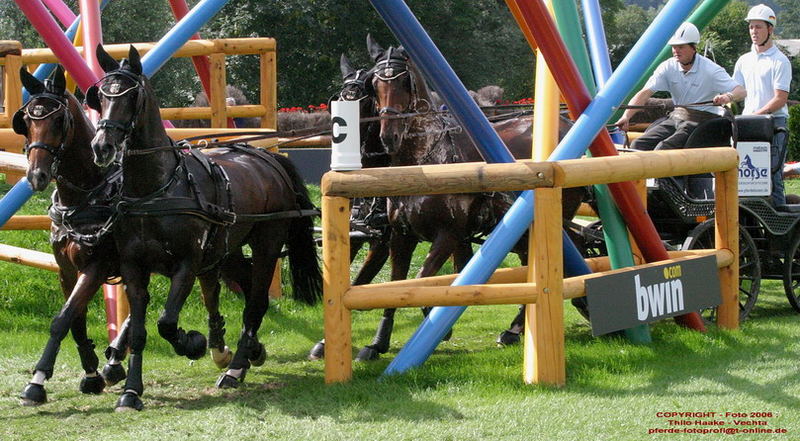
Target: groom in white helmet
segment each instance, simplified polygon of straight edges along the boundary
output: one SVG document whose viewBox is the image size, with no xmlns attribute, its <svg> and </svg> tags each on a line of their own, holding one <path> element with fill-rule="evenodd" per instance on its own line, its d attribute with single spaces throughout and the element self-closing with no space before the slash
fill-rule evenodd
<svg viewBox="0 0 800 441">
<path fill-rule="evenodd" d="M 743 99 L 746 95 L 745 89 L 734 81 L 723 68 L 698 53 L 696 47 L 700 39 L 700 33 L 693 23 L 685 22 L 677 30 L 668 43 L 672 48 L 673 57 L 661 63 L 642 89 L 627 103 L 632 106 L 644 105 L 655 92 L 664 91 L 669 92 L 675 105 L 682 106 L 698 103 L 708 103 L 703 105 L 678 107 L 664 120 L 658 124 L 651 125 L 644 134 L 632 143 L 631 147 L 640 150 L 658 150 L 683 148 L 689 136 L 699 123 L 705 120 L 718 117 L 723 114 L 722 109 L 711 104 L 719 106 Z M 629 108 L 615 124 L 627 132 L 630 119 L 639 109 Z"/>
<path fill-rule="evenodd" d="M 773 138 L 771 151 L 772 183 L 772 201 L 777 208 L 786 204 L 784 189 L 782 168 L 786 158 L 788 137 L 786 126 L 788 115 L 787 102 L 792 74 L 790 61 L 773 43 L 772 36 L 777 17 L 771 8 L 762 3 L 750 9 L 746 19 L 752 44 L 751 51 L 741 56 L 735 64 L 733 79 L 747 90 L 747 96 L 742 114 L 747 115 L 772 115 L 774 126 L 777 132 Z"/>
</svg>

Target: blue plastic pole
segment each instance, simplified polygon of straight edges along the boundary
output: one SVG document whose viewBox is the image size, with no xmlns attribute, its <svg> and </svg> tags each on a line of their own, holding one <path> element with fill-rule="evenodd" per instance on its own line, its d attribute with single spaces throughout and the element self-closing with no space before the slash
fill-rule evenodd
<svg viewBox="0 0 800 441">
<path fill-rule="evenodd" d="M 0 226 L 4 225 L 16 212 L 33 194 L 33 189 L 30 185 L 25 177 L 22 177 L 0 201 Z"/>
<path fill-rule="evenodd" d="M 174 53 L 185 43 L 209 20 L 226 4 L 228 0 L 203 0 L 190 10 L 188 14 L 182 19 L 166 34 L 159 40 L 152 50 L 142 57 L 142 62 L 143 72 L 146 76 L 150 77 L 163 66 Z"/>
<path fill-rule="evenodd" d="M 614 107 L 620 103 L 672 34 L 695 5 L 698 0 L 670 0 L 588 107 L 558 146 L 549 159 L 558 160 L 578 158 L 603 127 Z M 526 192 L 515 203 L 495 230 L 453 284 L 472 284 L 485 283 L 496 268 L 494 251 L 509 251 L 532 221 L 533 201 L 532 192 Z M 462 307 L 435 307 L 411 338 L 385 370 L 384 374 L 396 374 L 421 365 L 430 355 L 447 332 L 466 308 Z"/>
</svg>

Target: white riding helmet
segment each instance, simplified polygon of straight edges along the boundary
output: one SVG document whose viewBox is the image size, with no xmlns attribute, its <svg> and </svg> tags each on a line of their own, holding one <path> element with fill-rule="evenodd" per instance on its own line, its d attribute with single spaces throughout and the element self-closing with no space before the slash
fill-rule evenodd
<svg viewBox="0 0 800 441">
<path fill-rule="evenodd" d="M 745 17 L 745 21 L 749 22 L 752 20 L 759 20 L 764 21 L 772 25 L 773 27 L 776 26 L 776 17 L 775 12 L 771 8 L 764 4 L 760 4 L 755 6 L 750 9 L 746 18 Z"/>
<path fill-rule="evenodd" d="M 670 46 L 686 44 L 697 44 L 700 40 L 700 33 L 696 26 L 689 22 L 684 22 L 676 31 L 672 37 L 668 42 Z"/>
</svg>

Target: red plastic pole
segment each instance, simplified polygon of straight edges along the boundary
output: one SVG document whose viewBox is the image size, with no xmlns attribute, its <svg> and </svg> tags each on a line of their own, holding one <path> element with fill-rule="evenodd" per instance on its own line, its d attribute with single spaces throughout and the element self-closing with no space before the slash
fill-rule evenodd
<svg viewBox="0 0 800 441">
<path fill-rule="evenodd" d="M 511 0 L 517 4 L 525 25 L 531 33 L 538 44 L 538 48 L 552 67 L 552 74 L 558 84 L 573 118 L 577 118 L 591 102 L 591 96 L 582 80 L 575 64 L 569 54 L 545 5 L 541 0 L 529 1 Z M 641 250 L 646 261 L 651 262 L 670 259 L 655 227 L 631 182 L 622 182 L 608 185 L 614 199 L 634 239 Z M 593 156 L 615 156 L 617 152 L 607 131 L 602 130 L 589 147 Z M 675 318 L 678 323 L 687 327 L 701 331 L 706 331 L 702 319 L 696 311 Z"/>
</svg>

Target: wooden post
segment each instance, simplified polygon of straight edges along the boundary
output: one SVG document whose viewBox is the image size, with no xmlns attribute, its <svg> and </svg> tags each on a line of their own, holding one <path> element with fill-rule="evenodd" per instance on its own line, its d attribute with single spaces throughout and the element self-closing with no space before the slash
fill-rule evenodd
<svg viewBox="0 0 800 441">
<path fill-rule="evenodd" d="M 325 383 L 349 381 L 352 376 L 351 313 L 344 305 L 343 297 L 350 285 L 350 263 L 349 220 L 350 208 L 349 199 L 341 197 L 322 196 L 323 268 L 325 360 Z"/>
<path fill-rule="evenodd" d="M 209 56 L 211 76 L 211 88 L 210 92 L 209 103 L 211 110 L 211 127 L 227 128 L 226 89 L 226 78 L 225 53 L 214 53 Z"/>
<path fill-rule="evenodd" d="M 733 263 L 726 267 L 720 268 L 719 272 L 722 302 L 717 311 L 717 323 L 720 328 L 731 329 L 739 329 L 739 230 L 738 207 L 738 169 L 734 168 L 730 170 L 719 172 L 715 174 L 716 213 L 715 218 L 715 249 L 729 249 L 733 254 Z"/>
<path fill-rule="evenodd" d="M 22 106 L 22 94 L 21 90 L 22 86 L 19 74 L 20 67 L 22 66 L 22 57 L 18 54 L 9 54 L 5 56 L 5 79 L 4 83 L 5 95 L 5 110 L 9 117 Z M 13 185 L 26 175 L 24 173 L 6 171 L 6 182 Z M 16 153 L 21 153 L 21 149 L 15 152 Z"/>
<path fill-rule="evenodd" d="M 564 345 L 563 310 L 563 271 L 562 227 L 560 216 L 553 216 L 552 213 L 561 213 L 561 188 L 536 188 L 535 193 L 536 203 L 534 217 L 533 234 L 530 235 L 530 250 L 529 281 L 536 283 L 537 299 L 536 303 L 527 307 L 524 340 L 524 379 L 526 383 L 542 383 L 554 385 L 564 385 L 566 380 Z"/>
<path fill-rule="evenodd" d="M 274 50 L 260 53 L 260 104 L 266 108 L 266 112 L 261 119 L 261 127 L 266 128 L 277 129 L 277 119 L 276 115 L 277 109 L 277 78 L 276 55 L 276 50 Z"/>
</svg>

